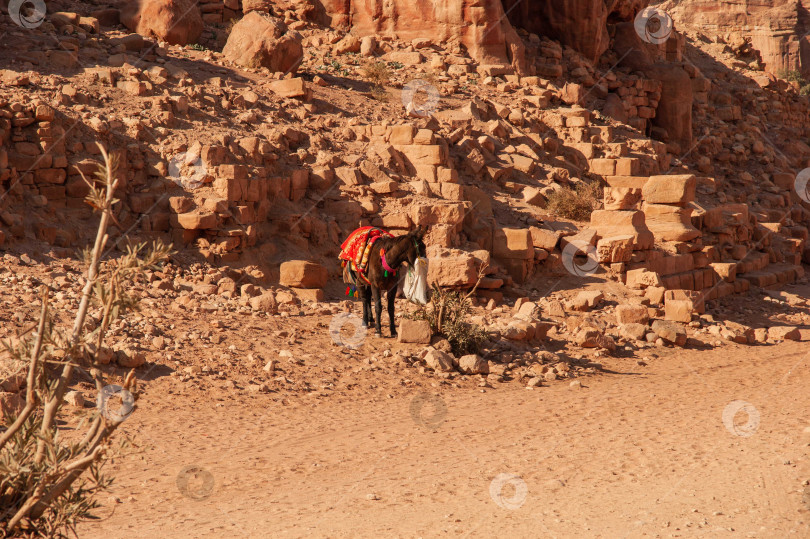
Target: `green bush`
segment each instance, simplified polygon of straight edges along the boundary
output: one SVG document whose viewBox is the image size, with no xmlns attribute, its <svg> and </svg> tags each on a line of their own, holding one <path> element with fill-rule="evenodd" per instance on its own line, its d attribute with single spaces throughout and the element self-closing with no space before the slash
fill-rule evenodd
<svg viewBox="0 0 810 539">
<path fill-rule="evenodd" d="M 460 292 L 453 290 L 444 290 L 434 283 L 432 287 L 431 302 L 426 306 L 422 306 L 410 316 L 414 320 L 427 320 L 434 335 L 440 335 L 447 339 L 455 356 L 478 353 L 487 336 L 485 331 L 479 326 L 468 321 L 471 306 L 470 297 L 472 293 L 462 296 Z"/>
</svg>

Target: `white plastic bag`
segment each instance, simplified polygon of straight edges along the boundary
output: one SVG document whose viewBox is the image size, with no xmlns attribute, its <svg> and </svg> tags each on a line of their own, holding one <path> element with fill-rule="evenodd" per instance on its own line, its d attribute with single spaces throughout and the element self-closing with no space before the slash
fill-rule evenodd
<svg viewBox="0 0 810 539">
<path fill-rule="evenodd" d="M 405 278 L 403 288 L 406 298 L 412 302 L 424 305 L 428 303 L 429 299 L 429 289 L 427 280 L 428 270 L 428 260 L 420 256 L 415 262 L 413 268 L 409 268 L 408 272 Z"/>
</svg>

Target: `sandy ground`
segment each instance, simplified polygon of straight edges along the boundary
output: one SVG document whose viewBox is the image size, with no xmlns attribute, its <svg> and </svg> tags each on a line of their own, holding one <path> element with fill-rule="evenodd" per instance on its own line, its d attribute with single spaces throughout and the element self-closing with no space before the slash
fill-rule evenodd
<svg viewBox="0 0 810 539">
<path fill-rule="evenodd" d="M 117 480 L 99 513 L 103 520 L 80 526 L 80 537 L 506 537 L 810 537 L 810 498 L 808 452 L 810 445 L 810 358 L 806 341 L 767 346 L 728 345 L 710 351 L 672 350 L 644 366 L 631 359 L 607 358 L 604 373 L 581 379 L 584 387 L 574 390 L 566 381 L 530 391 L 512 383 L 495 389 L 445 388 L 441 394 L 369 392 L 346 399 L 284 404 L 262 394 L 244 398 L 214 397 L 192 390 L 169 393 L 170 383 L 156 380 L 147 390 L 123 428 L 135 444 L 110 466 Z M 750 403 L 734 416 L 734 401 Z"/>
</svg>

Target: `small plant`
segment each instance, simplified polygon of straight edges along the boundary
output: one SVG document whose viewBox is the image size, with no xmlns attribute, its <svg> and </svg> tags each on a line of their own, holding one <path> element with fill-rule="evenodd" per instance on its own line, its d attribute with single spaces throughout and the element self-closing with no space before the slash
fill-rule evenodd
<svg viewBox="0 0 810 539">
<path fill-rule="evenodd" d="M 104 159 L 94 182 L 86 181 L 91 189 L 85 201 L 101 214 L 94 246 L 83 253 L 88 268 L 79 305 L 70 327 L 59 327 L 49 310 L 49 290 L 43 286 L 41 312 L 36 332 L 20 335 L 18 340 L 3 343 L 8 364 L 16 366 L 21 375 L 27 370 L 25 405 L 18 416 L 2 418 L 3 431 L 0 435 L 0 533 L 9 537 L 67 537 L 67 531 L 76 534 L 76 524 L 83 519 L 93 518 L 92 512 L 98 505 L 94 497 L 112 481 L 100 473 L 102 465 L 115 451 L 112 442 L 113 433 L 134 408 L 137 391 L 134 370 L 129 372 L 120 386 L 108 387 L 98 357 L 110 353 L 105 346 L 105 338 L 111 323 L 135 306 L 137 300 L 129 291 L 133 282 L 140 280 L 147 269 L 156 269 L 169 254 L 170 248 L 158 241 L 148 251 L 143 244 L 132 248 L 121 258 L 104 263 L 101 259 L 108 239 L 107 228 L 114 218 L 117 161 L 99 145 Z M 75 371 L 80 371 L 93 380 L 99 395 L 111 396 L 106 390 L 128 391 L 129 411 L 122 416 L 103 406 L 106 400 L 100 400 L 100 406 L 74 430 L 65 430 L 59 427 L 60 412 Z M 86 324 L 90 308 L 97 323 Z"/>
<path fill-rule="evenodd" d="M 597 182 L 591 183 L 581 183 L 574 189 L 567 187 L 563 187 L 552 192 L 548 197 L 547 209 L 551 214 L 578 221 L 585 221 L 589 219 L 592 211 L 599 208 L 603 194 L 603 187 Z"/>
<path fill-rule="evenodd" d="M 391 71 L 385 63 L 380 61 L 368 62 L 361 68 L 361 72 L 365 79 L 367 79 L 371 85 L 370 93 L 373 98 L 379 101 L 386 101 L 388 94 L 384 86 L 389 82 L 392 75 Z"/>
<path fill-rule="evenodd" d="M 471 297 L 475 292 L 485 274 L 486 264 L 479 269 L 478 279 L 474 287 L 465 296 L 456 290 L 442 289 L 435 282 L 432 286 L 430 308 L 422 306 L 409 316 L 414 320 L 427 320 L 434 335 L 440 335 L 446 338 L 450 344 L 454 355 L 458 356 L 477 353 L 487 338 L 486 333 L 481 327 L 467 320 L 471 309 Z"/>
<path fill-rule="evenodd" d="M 388 62 L 388 66 L 393 69 L 398 70 L 403 69 L 405 64 L 395 61 L 392 62 Z"/>
<path fill-rule="evenodd" d="M 379 61 L 374 62 L 367 62 L 362 68 L 362 74 L 373 86 L 383 86 L 388 83 L 392 75 L 391 71 L 385 62 Z"/>
<path fill-rule="evenodd" d="M 801 85 L 807 84 L 802 75 L 800 71 L 794 70 L 783 69 L 778 72 L 777 76 L 789 82 L 795 82 Z"/>
<path fill-rule="evenodd" d="M 194 43 L 189 46 L 190 49 L 198 51 L 205 51 L 209 50 L 203 45 L 198 43 Z"/>
</svg>

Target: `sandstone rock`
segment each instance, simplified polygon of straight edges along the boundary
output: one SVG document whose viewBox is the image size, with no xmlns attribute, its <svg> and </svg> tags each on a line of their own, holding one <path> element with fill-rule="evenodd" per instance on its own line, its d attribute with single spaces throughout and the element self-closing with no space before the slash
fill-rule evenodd
<svg viewBox="0 0 810 539">
<path fill-rule="evenodd" d="M 271 291 L 267 291 L 257 296 L 251 297 L 249 300 L 249 304 L 254 311 L 257 311 L 269 313 L 273 313 L 277 312 L 278 304 L 274 295 Z"/>
<path fill-rule="evenodd" d="M 691 223 L 692 208 L 682 208 L 674 205 L 650 204 L 645 202 L 643 209 L 647 226 L 659 241 L 675 241 L 682 242 L 692 240 L 700 236 L 700 232 Z"/>
<path fill-rule="evenodd" d="M 652 329 L 655 334 L 665 342 L 679 346 L 685 346 L 687 339 L 686 331 L 677 323 L 671 321 L 655 320 L 652 324 Z"/>
<path fill-rule="evenodd" d="M 465 355 L 458 359 L 458 370 L 463 373 L 468 375 L 481 374 L 489 374 L 489 362 L 476 354 L 471 354 L 469 355 Z"/>
<path fill-rule="evenodd" d="M 693 306 L 691 302 L 687 300 L 683 300 L 667 299 L 665 302 L 665 320 L 688 323 L 692 320 Z"/>
<path fill-rule="evenodd" d="M 616 320 L 618 325 L 642 324 L 646 326 L 649 320 L 649 314 L 646 306 L 642 305 L 624 304 L 616 306 Z"/>
<path fill-rule="evenodd" d="M 538 227 L 530 227 L 529 230 L 531 236 L 531 240 L 534 247 L 541 248 L 549 252 L 555 249 L 559 241 L 561 234 L 560 232 Z"/>
<path fill-rule="evenodd" d="M 653 234 L 646 224 L 644 212 L 632 210 L 613 211 L 603 210 L 596 210 L 591 213 L 590 227 L 596 231 L 599 236 L 603 238 L 629 235 L 633 237 L 635 249 L 648 249 L 652 247 L 654 242 Z"/>
<path fill-rule="evenodd" d="M 651 204 L 668 204 L 684 206 L 695 199 L 696 180 L 695 175 L 671 175 L 651 176 L 642 189 L 642 195 L 645 201 Z"/>
<path fill-rule="evenodd" d="M 602 264 L 606 264 L 624 262 L 628 262 L 632 259 L 634 238 L 630 235 L 624 235 L 622 236 L 613 236 L 602 238 L 597 242 L 596 249 L 597 260 Z"/>
<path fill-rule="evenodd" d="M 86 402 L 83 393 L 80 391 L 74 390 L 66 393 L 64 397 L 64 401 L 69 405 L 78 408 L 83 408 Z"/>
<path fill-rule="evenodd" d="M 131 30 L 144 36 L 157 38 L 172 44 L 181 45 L 196 43 L 203 31 L 203 22 L 200 11 L 191 0 L 142 0 L 138 2 L 128 2 L 121 13 L 121 22 Z"/>
<path fill-rule="evenodd" d="M 428 267 L 428 282 L 437 284 L 446 287 L 457 287 L 470 286 L 475 283 L 478 274 L 476 258 L 470 253 L 454 249 L 431 248 Z"/>
<path fill-rule="evenodd" d="M 298 260 L 293 260 L 282 263 L 280 267 L 280 284 L 284 286 L 298 288 L 322 288 L 326 285 L 328 278 L 328 273 L 325 267 L 313 262 Z"/>
<path fill-rule="evenodd" d="M 794 326 L 776 326 L 768 328 L 768 338 L 771 340 L 786 340 L 801 341 L 801 335 L 799 329 Z"/>
<path fill-rule="evenodd" d="M 131 348 L 126 348 L 118 351 L 117 350 L 115 355 L 117 364 L 122 367 L 129 368 L 136 368 L 145 364 L 146 357 L 143 351 Z"/>
<path fill-rule="evenodd" d="M 645 324 L 637 323 L 627 323 L 619 326 L 619 332 L 622 337 L 628 340 L 636 340 L 640 341 L 644 340 L 649 327 Z"/>
<path fill-rule="evenodd" d="M 223 50 L 223 55 L 229 60 L 239 65 L 252 68 L 265 67 L 272 71 L 285 73 L 294 72 L 300 64 L 303 58 L 302 38 L 296 31 L 289 31 L 282 21 L 264 13 L 253 11 L 244 16 L 240 21 L 235 24 Z"/>
<path fill-rule="evenodd" d="M 190 212 L 188 213 L 178 214 L 176 217 L 179 226 L 186 230 L 213 229 L 217 227 L 218 221 L 217 215 L 213 213 L 201 212 Z"/>
<path fill-rule="evenodd" d="M 601 302 L 604 297 L 603 293 L 597 290 L 593 290 L 589 291 L 584 291 L 580 292 L 571 300 L 566 303 L 566 308 L 570 310 L 579 311 L 587 311 L 593 308 Z"/>
<path fill-rule="evenodd" d="M 304 80 L 296 77 L 297 78 L 284 79 L 271 82 L 269 85 L 270 90 L 281 97 L 290 98 L 306 98 L 308 95 L 308 90 Z"/>
<path fill-rule="evenodd" d="M 584 327 L 577 332 L 575 336 L 575 344 L 584 348 L 603 348 L 610 351 L 615 351 L 616 345 L 612 338 L 603 334 L 600 330 L 590 327 Z"/>
<path fill-rule="evenodd" d="M 427 353 L 424 358 L 427 366 L 437 372 L 451 372 L 455 370 L 455 362 L 453 356 L 443 351 L 431 348 Z"/>
<path fill-rule="evenodd" d="M 530 260 L 534 257 L 533 243 L 529 229 L 521 229 L 497 228 L 493 240 L 493 254 L 496 258 Z"/>
<path fill-rule="evenodd" d="M 405 343 L 430 344 L 432 335 L 429 323 L 425 320 L 413 320 L 402 317 L 398 330 L 398 342 Z"/>
<path fill-rule="evenodd" d="M 656 272 L 652 272 L 643 268 L 632 270 L 626 272 L 626 287 L 633 289 L 641 289 L 649 287 L 661 287 L 662 283 L 660 275 Z"/>
</svg>

